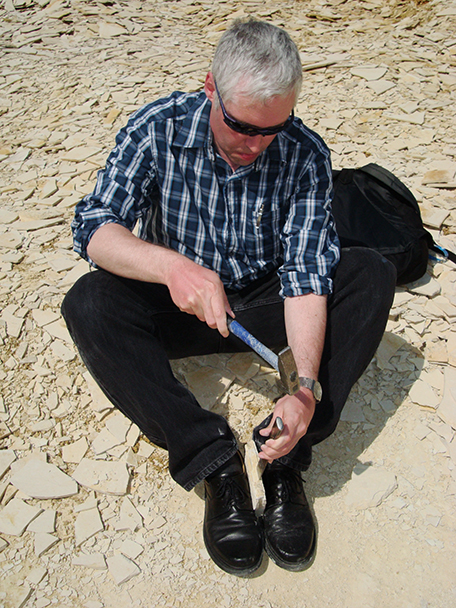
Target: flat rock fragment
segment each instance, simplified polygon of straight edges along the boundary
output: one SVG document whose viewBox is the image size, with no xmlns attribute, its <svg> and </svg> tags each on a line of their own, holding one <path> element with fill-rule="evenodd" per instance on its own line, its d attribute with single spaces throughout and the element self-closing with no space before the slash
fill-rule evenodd
<svg viewBox="0 0 456 608">
<path fill-rule="evenodd" d="M 385 79 L 379 80 L 366 83 L 366 86 L 378 95 L 380 95 L 395 87 L 396 86 L 394 82 Z"/>
<path fill-rule="evenodd" d="M 138 543 L 129 539 L 123 541 L 120 550 L 123 555 L 133 560 L 137 558 L 144 551 L 144 547 Z"/>
<path fill-rule="evenodd" d="M 124 497 L 121 505 L 120 512 L 120 516 L 119 521 L 115 523 L 115 528 L 118 530 L 124 530 L 129 529 L 134 532 L 143 525 L 143 521 L 142 517 L 128 497 Z"/>
<path fill-rule="evenodd" d="M 68 151 L 62 156 L 62 160 L 78 162 L 81 162 L 93 156 L 101 151 L 99 147 L 88 147 L 82 146 L 84 147 L 77 147 L 72 149 Z"/>
<path fill-rule="evenodd" d="M 381 467 L 368 466 L 361 464 L 357 464 L 354 468 L 350 482 L 348 484 L 348 492 L 345 498 L 345 502 L 347 506 L 361 510 L 378 506 L 386 498 L 392 493 L 397 486 L 397 483 L 395 474 Z"/>
<path fill-rule="evenodd" d="M 390 360 L 396 353 L 405 343 L 404 339 L 397 335 L 390 332 L 385 332 L 376 353 L 377 363 L 381 370 L 387 367 Z"/>
<path fill-rule="evenodd" d="M 132 424 L 133 423 L 120 412 L 116 412 L 113 416 L 109 417 L 106 422 L 106 427 L 111 434 L 121 443 L 123 443 L 126 441 L 128 433 Z"/>
<path fill-rule="evenodd" d="M 201 406 L 206 409 L 213 407 L 218 400 L 232 384 L 235 378 L 234 374 L 225 370 L 221 370 L 210 367 L 203 367 L 185 376 L 190 388 Z"/>
<path fill-rule="evenodd" d="M 411 400 L 415 403 L 424 407 L 428 407 L 434 409 L 438 407 L 440 400 L 438 396 L 432 387 L 426 382 L 420 379 L 418 379 L 413 385 L 409 392 L 409 396 Z"/>
<path fill-rule="evenodd" d="M 34 546 L 35 554 L 38 558 L 60 541 L 59 537 L 53 535 L 45 532 L 35 533 Z"/>
<path fill-rule="evenodd" d="M 340 419 L 343 421 L 354 423 L 365 422 L 365 416 L 362 409 L 362 404 L 355 402 L 349 400 L 344 407 Z"/>
<path fill-rule="evenodd" d="M 0 450 L 0 480 L 9 468 L 12 463 L 16 460 L 16 456 L 13 450 L 3 449 L 5 450 Z"/>
<path fill-rule="evenodd" d="M 8 335 L 14 338 L 18 338 L 20 336 L 25 320 L 22 318 L 16 316 L 8 311 L 4 311 L 1 318 L 6 322 L 6 330 Z"/>
<path fill-rule="evenodd" d="M 441 287 L 438 281 L 427 273 L 422 277 L 416 281 L 407 285 L 407 289 L 411 292 L 419 295 L 423 295 L 428 297 L 433 298 L 437 296 L 441 293 Z"/>
<path fill-rule="evenodd" d="M 60 315 L 52 310 L 48 309 L 44 310 L 38 309 L 33 309 L 32 314 L 33 318 L 39 327 L 43 327 L 58 320 L 60 317 Z"/>
<path fill-rule="evenodd" d="M 5 582 L 5 587 L 8 591 L 6 596 L 8 601 L 4 605 L 13 608 L 24 608 L 32 594 L 33 591 L 31 587 L 25 582 L 19 586 L 14 584 L 8 584 L 8 579 Z"/>
<path fill-rule="evenodd" d="M 112 23 L 103 22 L 99 24 L 99 35 L 103 38 L 109 38 L 118 36 L 123 34 L 127 34 L 129 32 L 125 28 L 117 24 Z"/>
<path fill-rule="evenodd" d="M 450 319 L 456 318 L 456 308 L 448 299 L 441 295 L 440 295 L 432 299 L 433 304 L 434 304 Z"/>
<path fill-rule="evenodd" d="M 426 112 L 414 112 L 416 113 L 409 114 L 403 113 L 405 114 L 387 114 L 388 118 L 395 120 L 409 123 L 417 125 L 422 125 L 425 121 Z"/>
<path fill-rule="evenodd" d="M 82 511 L 77 515 L 75 523 L 75 532 L 76 546 L 78 546 L 96 534 L 104 529 L 104 527 L 98 508 L 95 508 Z"/>
<path fill-rule="evenodd" d="M 44 533 L 51 534 L 55 532 L 56 514 L 56 510 L 45 510 L 34 520 L 32 522 L 27 528 L 28 531 L 38 533 Z"/>
<path fill-rule="evenodd" d="M 106 452 L 116 446 L 121 442 L 115 437 L 111 434 L 107 428 L 103 428 L 100 432 L 95 438 L 91 446 L 95 454 L 98 455 Z"/>
<path fill-rule="evenodd" d="M 362 78 L 368 81 L 373 81 L 378 80 L 384 76 L 387 71 L 387 67 L 359 67 L 357 68 L 353 68 L 350 70 L 351 74 Z"/>
<path fill-rule="evenodd" d="M 11 477 L 11 484 L 32 498 L 49 499 L 62 498 L 74 495 L 78 492 L 78 487 L 76 481 L 64 473 L 56 466 L 35 458 L 29 460 L 25 465 Z"/>
<path fill-rule="evenodd" d="M 444 372 L 445 376 L 445 387 L 443 397 L 438 408 L 437 413 L 440 418 L 454 429 L 456 429 L 456 368 L 447 365 Z"/>
<path fill-rule="evenodd" d="M 77 467 L 72 476 L 80 485 L 102 493 L 117 495 L 123 495 L 127 493 L 130 477 L 128 469 L 125 463 L 121 462 L 107 461 L 98 461 L 84 458 Z"/>
<path fill-rule="evenodd" d="M 73 345 L 73 341 L 63 320 L 59 319 L 51 323 L 45 325 L 45 330 L 53 337 L 60 339 L 69 344 Z"/>
<path fill-rule="evenodd" d="M 0 532 L 6 534 L 17 536 L 21 536 L 29 524 L 42 512 L 41 508 L 33 506 L 18 498 L 13 498 L 0 512 Z"/>
<path fill-rule="evenodd" d="M 121 585 L 140 573 L 140 569 L 133 561 L 121 554 L 117 554 L 107 558 L 108 569 L 110 573 L 117 585 Z"/>
<path fill-rule="evenodd" d="M 46 568 L 42 567 L 38 567 L 31 570 L 27 576 L 27 581 L 36 586 L 37 585 L 41 582 L 47 573 L 47 572 Z"/>
<path fill-rule="evenodd" d="M 101 553 L 94 553 L 90 554 L 81 554 L 73 557 L 72 564 L 75 566 L 81 566 L 92 569 L 97 570 L 106 570 L 107 566 L 105 556 Z"/>
<path fill-rule="evenodd" d="M 63 446 L 62 451 L 62 457 L 64 462 L 71 463 L 79 464 L 86 453 L 88 449 L 88 443 L 86 437 L 82 437 L 74 443 Z"/>
</svg>

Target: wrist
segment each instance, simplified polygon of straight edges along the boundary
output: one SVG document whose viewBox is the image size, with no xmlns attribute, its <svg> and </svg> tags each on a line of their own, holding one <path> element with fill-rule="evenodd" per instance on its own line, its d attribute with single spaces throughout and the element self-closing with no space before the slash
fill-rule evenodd
<svg viewBox="0 0 456 608">
<path fill-rule="evenodd" d="M 300 391 L 304 391 L 311 394 L 315 402 L 316 403 L 320 403 L 322 396 L 322 389 L 320 383 L 315 379 L 304 376 L 300 376 L 299 379 Z"/>
</svg>

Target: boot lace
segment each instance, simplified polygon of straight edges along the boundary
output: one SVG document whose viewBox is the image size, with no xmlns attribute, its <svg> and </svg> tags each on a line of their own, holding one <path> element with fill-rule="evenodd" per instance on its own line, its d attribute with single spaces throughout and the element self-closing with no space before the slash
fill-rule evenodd
<svg viewBox="0 0 456 608">
<path fill-rule="evenodd" d="M 216 497 L 220 499 L 222 503 L 226 506 L 238 506 L 246 500 L 247 496 L 246 492 L 238 485 L 234 479 L 230 477 L 225 477 L 216 492 Z"/>
</svg>

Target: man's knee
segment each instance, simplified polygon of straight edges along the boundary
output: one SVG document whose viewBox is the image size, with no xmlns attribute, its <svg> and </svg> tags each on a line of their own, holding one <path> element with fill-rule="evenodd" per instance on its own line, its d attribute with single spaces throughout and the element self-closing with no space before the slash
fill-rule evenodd
<svg viewBox="0 0 456 608">
<path fill-rule="evenodd" d="M 101 274 L 97 271 L 88 273 L 79 278 L 65 296 L 61 306 L 61 312 L 71 333 L 77 332 L 81 325 L 86 328 L 90 325 L 95 322 L 98 316 L 97 311 L 103 310 L 104 305 L 103 303 L 102 290 L 99 285 L 102 278 Z"/>
<path fill-rule="evenodd" d="M 364 293 L 370 293 L 393 294 L 395 289 L 397 275 L 395 266 L 387 259 L 375 250 L 361 247 L 342 248 L 340 263 L 336 273 L 336 281 L 338 277 L 344 283 L 350 282 L 355 284 Z"/>
</svg>

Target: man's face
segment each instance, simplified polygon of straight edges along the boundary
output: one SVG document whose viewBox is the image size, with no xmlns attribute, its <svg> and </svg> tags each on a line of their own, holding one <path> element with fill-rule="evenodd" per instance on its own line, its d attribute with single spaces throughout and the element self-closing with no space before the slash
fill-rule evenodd
<svg viewBox="0 0 456 608">
<path fill-rule="evenodd" d="M 215 144 L 219 153 L 230 166 L 234 170 L 240 166 L 247 166 L 254 162 L 259 155 L 267 148 L 277 135 L 245 135 L 232 130 L 224 121 L 223 113 L 220 104 L 214 104 L 214 100 L 217 96 L 213 77 L 210 72 L 206 77 L 205 90 L 207 96 L 212 103 L 210 122 Z M 294 93 L 284 97 L 274 97 L 264 104 L 254 99 L 239 95 L 231 101 L 224 102 L 225 109 L 231 118 L 243 123 L 260 128 L 266 128 L 276 126 L 285 122 L 290 115 L 294 104 Z"/>
</svg>

